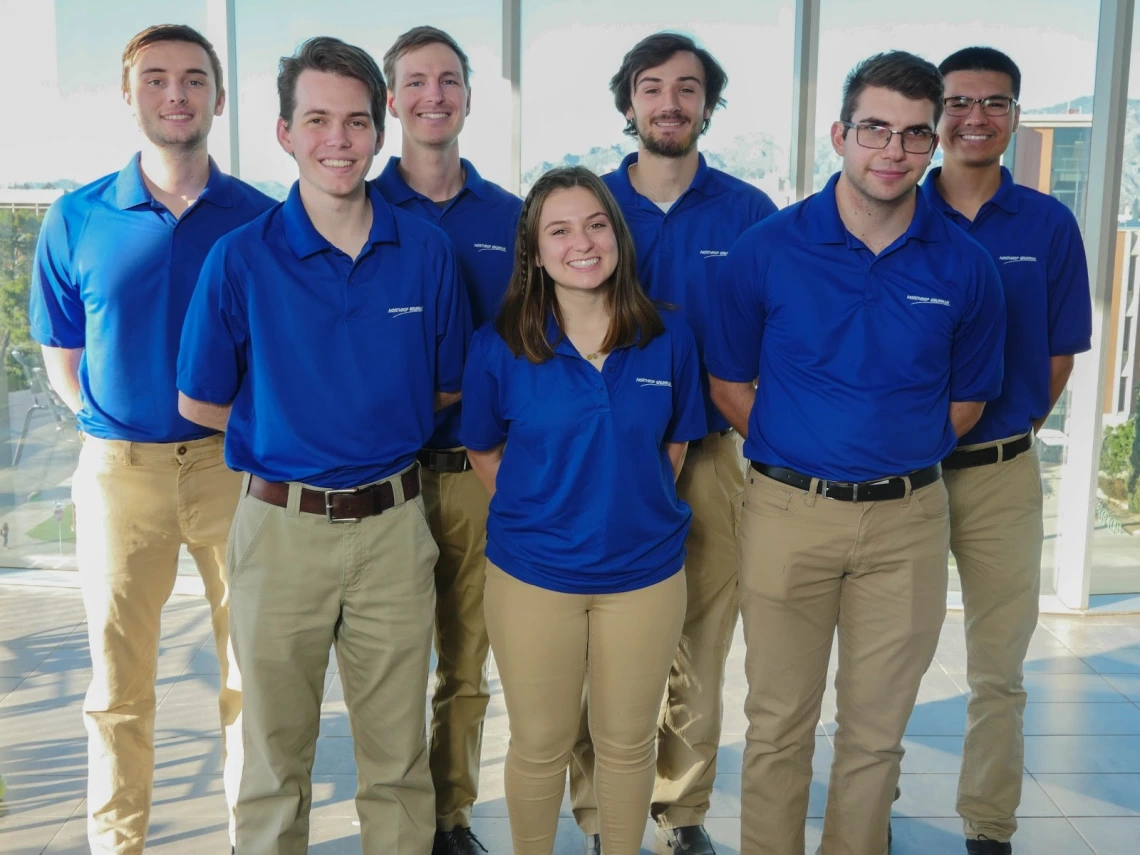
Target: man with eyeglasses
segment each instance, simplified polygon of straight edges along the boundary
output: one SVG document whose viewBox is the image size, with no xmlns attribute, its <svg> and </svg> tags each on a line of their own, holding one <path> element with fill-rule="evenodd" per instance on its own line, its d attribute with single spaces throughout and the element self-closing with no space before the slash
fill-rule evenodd
<svg viewBox="0 0 1140 855">
<path fill-rule="evenodd" d="M 941 129 L 945 162 L 928 176 L 922 189 L 930 205 L 984 246 L 997 261 L 1009 309 L 1003 391 L 943 463 L 950 498 L 951 544 L 962 586 L 970 695 L 957 805 L 964 822 L 967 852 L 976 855 L 1010 853 L 1022 788 L 1024 744 L 1022 728 L 1026 697 L 1022 677 L 1023 662 L 1037 622 L 1043 535 L 1041 474 L 1034 438 L 1064 389 L 1077 354 L 1091 346 L 1091 304 L 1085 252 L 1075 216 L 1058 200 L 1016 183 L 1000 163 L 1019 121 L 1020 69 L 1007 55 L 991 48 L 969 47 L 953 54 L 940 65 L 947 86 Z"/>
<path fill-rule="evenodd" d="M 739 534 L 741 610 L 745 636 L 748 726 L 741 787 L 741 851 L 754 855 L 802 854 L 815 739 L 833 639 L 838 630 L 837 727 L 821 850 L 822 855 L 881 855 L 888 850 L 890 812 L 899 776 L 903 735 L 923 675 L 932 661 L 945 612 L 950 516 L 940 464 L 1000 390 L 1005 319 L 1000 279 L 989 254 L 935 212 L 915 189 L 937 145 L 935 130 L 942 107 L 942 78 L 932 63 L 898 51 L 870 57 L 847 77 L 840 119 L 831 126 L 831 142 L 844 163 L 822 191 L 747 230 L 731 249 L 721 277 L 706 354 L 714 402 L 746 439 L 744 451 L 750 462 Z"/>
</svg>

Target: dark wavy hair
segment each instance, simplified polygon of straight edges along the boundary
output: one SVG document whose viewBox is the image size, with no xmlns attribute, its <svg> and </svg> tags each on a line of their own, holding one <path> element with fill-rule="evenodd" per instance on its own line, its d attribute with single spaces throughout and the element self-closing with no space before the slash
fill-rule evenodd
<svg viewBox="0 0 1140 855">
<path fill-rule="evenodd" d="M 552 280 L 537 262 L 541 212 L 547 199 L 553 192 L 581 187 L 594 193 L 614 230 L 618 253 L 617 268 L 604 286 L 613 317 L 601 350 L 607 352 L 636 343 L 643 348 L 665 329 L 656 307 L 642 289 L 638 280 L 633 239 L 616 201 L 600 177 L 582 166 L 555 168 L 547 172 L 533 185 L 524 202 L 517 229 L 514 269 L 494 327 L 516 356 L 524 356 L 533 363 L 543 363 L 554 356 L 553 347 L 564 337 L 563 332 L 552 342 L 547 335 L 547 321 L 552 315 L 559 330 L 564 330 L 564 320 Z"/>
<path fill-rule="evenodd" d="M 647 37 L 635 45 L 624 57 L 621 66 L 611 79 L 609 87 L 618 110 L 624 117 L 632 105 L 632 93 L 637 76 L 647 69 L 656 67 L 666 62 L 676 53 L 687 52 L 695 54 L 704 69 L 706 98 L 705 108 L 713 111 L 728 104 L 722 95 L 728 80 L 726 72 L 709 51 L 698 46 L 694 40 L 686 35 L 669 32 L 661 32 Z M 623 133 L 632 136 L 638 135 L 634 119 L 629 119 Z M 707 130 L 711 122 L 711 117 L 704 119 L 701 130 L 702 135 Z"/>
<path fill-rule="evenodd" d="M 928 100 L 934 105 L 934 128 L 938 125 L 943 109 L 944 82 L 938 68 L 928 61 L 914 54 L 899 50 L 895 50 L 874 55 L 858 63 L 851 71 L 845 80 L 840 118 L 842 122 L 851 122 L 863 90 L 870 87 L 882 88 L 898 93 L 911 100 Z"/>
<path fill-rule="evenodd" d="M 287 124 L 291 123 L 296 105 L 296 86 L 298 78 L 304 70 L 313 70 L 358 80 L 368 88 L 371 113 L 377 132 L 382 133 L 384 129 L 387 89 L 383 75 L 374 58 L 365 50 L 333 37 L 319 36 L 306 40 L 292 56 L 280 58 L 277 86 L 279 99 L 279 115 Z"/>
</svg>

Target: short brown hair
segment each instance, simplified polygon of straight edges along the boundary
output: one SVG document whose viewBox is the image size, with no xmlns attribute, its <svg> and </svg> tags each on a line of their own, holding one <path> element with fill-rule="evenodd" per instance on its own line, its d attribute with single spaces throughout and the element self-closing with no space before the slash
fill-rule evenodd
<svg viewBox="0 0 1140 855">
<path fill-rule="evenodd" d="M 289 125 L 296 106 L 296 86 L 298 78 L 304 70 L 313 70 L 358 80 L 366 85 L 369 91 L 371 114 L 378 133 L 383 132 L 387 93 L 384 77 L 371 54 L 359 47 L 348 44 L 334 37 L 320 36 L 308 39 L 300 45 L 294 54 L 280 59 L 277 83 L 280 117 Z"/>
<path fill-rule="evenodd" d="M 524 356 L 533 363 L 542 363 L 554 356 L 553 348 L 564 336 L 564 321 L 551 278 L 537 263 L 540 216 L 546 200 L 555 191 L 580 187 L 587 189 L 597 197 L 614 230 L 618 253 L 617 268 L 604 286 L 613 317 L 601 350 L 607 352 L 636 343 L 642 348 L 665 330 L 658 311 L 639 285 L 633 239 L 616 200 L 599 177 L 585 167 L 573 166 L 552 169 L 539 178 L 528 193 L 522 208 L 517 229 L 514 269 L 496 323 L 496 330 L 516 356 Z M 547 320 L 552 315 L 560 331 L 558 338 L 551 342 L 546 335 Z"/>
<path fill-rule="evenodd" d="M 709 51 L 698 46 L 693 39 L 685 35 L 669 32 L 659 32 L 640 41 L 624 56 L 621 66 L 611 79 L 609 87 L 619 112 L 624 116 L 631 108 L 634 83 L 638 75 L 647 69 L 656 67 L 666 62 L 677 53 L 686 52 L 694 54 L 702 65 L 705 76 L 706 109 L 712 111 L 727 104 L 722 94 L 728 80 L 726 72 Z M 637 131 L 635 121 L 631 118 L 623 132 L 636 137 Z M 706 132 L 711 122 L 711 115 L 702 124 L 701 133 Z"/>
<path fill-rule="evenodd" d="M 446 32 L 433 26 L 423 25 L 409 30 L 398 37 L 383 57 L 383 67 L 385 78 L 395 87 L 395 65 L 399 58 L 412 51 L 431 44 L 443 44 L 452 50 L 459 60 L 462 70 L 464 85 L 470 87 L 470 66 L 468 57 L 455 40 Z"/>
<path fill-rule="evenodd" d="M 938 125 L 943 109 L 944 81 L 937 67 L 930 62 L 914 54 L 899 49 L 874 55 L 858 63 L 847 76 L 844 85 L 840 121 L 851 122 L 860 97 L 865 89 L 870 87 L 881 88 L 898 93 L 911 100 L 929 100 L 934 106 L 934 129 Z"/>
<path fill-rule="evenodd" d="M 223 92 L 223 70 L 218 54 L 210 41 L 194 28 L 179 24 L 162 24 L 146 28 L 131 38 L 124 49 L 122 57 L 122 92 L 128 92 L 130 87 L 129 79 L 131 70 L 143 49 L 161 42 L 182 42 L 196 44 L 206 52 L 215 78 L 218 93 Z"/>
</svg>

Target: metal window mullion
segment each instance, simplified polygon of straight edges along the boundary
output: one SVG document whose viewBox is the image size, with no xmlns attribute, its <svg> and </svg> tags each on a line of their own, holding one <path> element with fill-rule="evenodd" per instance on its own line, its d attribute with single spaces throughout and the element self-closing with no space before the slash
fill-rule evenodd
<svg viewBox="0 0 1140 855">
<path fill-rule="evenodd" d="M 1062 474 L 1058 510 L 1059 538 L 1056 554 L 1056 584 L 1058 597 L 1068 608 L 1087 609 L 1089 602 L 1096 500 L 1107 366 L 1108 326 L 1110 319 L 1129 74 L 1134 0 L 1101 0 L 1093 115 L 1083 241 L 1088 259 L 1093 306 L 1092 351 L 1078 357 L 1070 384 L 1072 399 L 1067 459 Z"/>
</svg>

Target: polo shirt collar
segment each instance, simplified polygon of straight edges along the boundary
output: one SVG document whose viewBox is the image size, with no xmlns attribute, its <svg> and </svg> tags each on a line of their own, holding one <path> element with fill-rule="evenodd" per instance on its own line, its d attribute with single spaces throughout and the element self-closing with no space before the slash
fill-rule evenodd
<svg viewBox="0 0 1140 855">
<path fill-rule="evenodd" d="M 1017 187 L 1009 170 L 1003 166 L 1001 170 L 1001 182 L 997 191 L 983 206 L 991 204 L 1010 214 L 1017 214 L 1020 207 Z M 937 210 L 959 216 L 961 215 L 947 202 L 938 189 L 936 182 L 942 171 L 942 166 L 930 170 L 922 188 L 929 202 Z"/>
<path fill-rule="evenodd" d="M 400 157 L 390 157 L 387 165 L 374 182 L 383 189 L 384 196 L 391 200 L 393 204 L 401 205 L 413 198 L 418 198 L 431 201 L 413 189 L 405 180 L 399 171 Z M 488 192 L 487 183 L 468 160 L 461 158 L 460 162 L 465 174 L 465 182 L 457 197 L 468 191 L 483 200 L 487 200 Z"/>
<path fill-rule="evenodd" d="M 300 194 L 299 180 L 292 187 L 282 209 L 282 214 L 286 240 L 290 248 L 300 260 L 332 247 L 328 240 L 317 231 L 304 207 Z M 394 215 L 376 187 L 366 182 L 366 191 L 373 208 L 373 220 L 369 235 L 368 244 L 373 245 L 379 243 L 399 243 Z"/>
<path fill-rule="evenodd" d="M 836 187 L 841 173 L 837 172 L 828 181 L 823 189 L 810 198 L 805 209 L 806 216 L 804 226 L 808 240 L 822 244 L 848 244 L 852 237 L 840 218 L 836 198 Z M 940 223 L 921 189 L 916 194 L 914 216 L 903 236 L 903 240 L 916 239 L 925 242 L 935 242 L 941 239 Z"/>
<path fill-rule="evenodd" d="M 616 171 L 615 179 L 610 188 L 620 205 L 639 204 L 660 212 L 659 206 L 636 191 L 629 178 L 629 167 L 638 162 L 638 152 L 632 152 L 624 158 Z M 717 191 L 714 172 L 708 165 L 703 154 L 698 153 L 698 168 L 688 189 L 681 194 L 681 198 L 691 191 L 695 191 L 711 198 Z"/>
<path fill-rule="evenodd" d="M 141 172 L 140 154 L 136 153 L 122 170 L 118 174 L 114 183 L 115 193 L 115 204 L 122 210 L 144 205 L 153 205 L 156 201 L 146 185 Z M 199 197 L 199 201 L 207 201 L 218 207 L 233 207 L 233 179 L 219 169 L 213 159 L 209 157 L 209 174 L 206 186 Z"/>
</svg>

